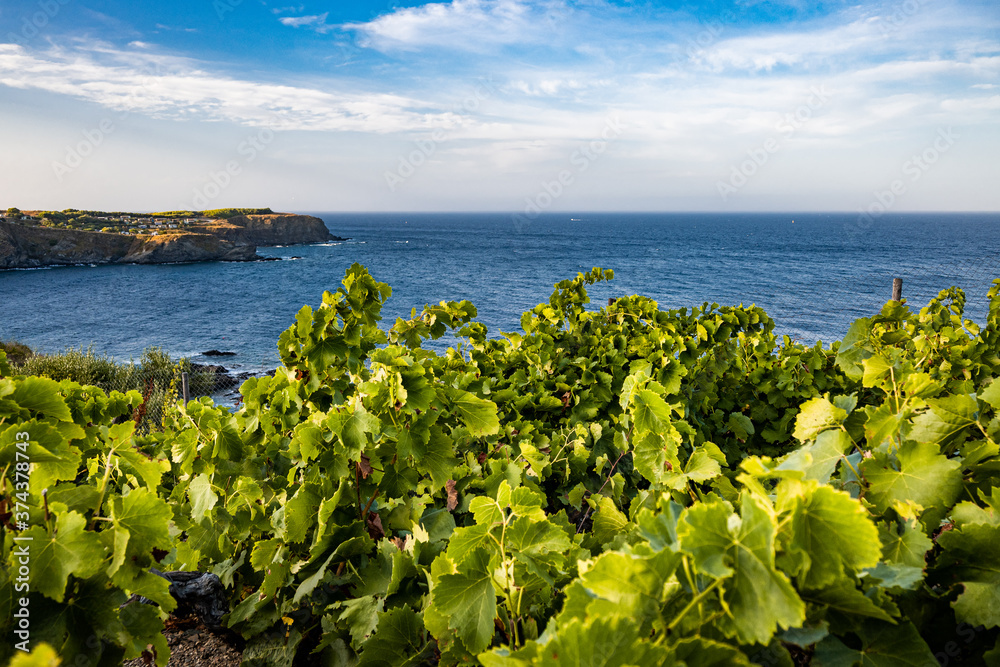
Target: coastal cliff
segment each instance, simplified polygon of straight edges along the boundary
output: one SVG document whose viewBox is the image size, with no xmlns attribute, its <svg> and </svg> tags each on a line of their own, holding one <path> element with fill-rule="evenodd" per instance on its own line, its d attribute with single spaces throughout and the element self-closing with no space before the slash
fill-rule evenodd
<svg viewBox="0 0 1000 667">
<path fill-rule="evenodd" d="M 257 258 L 255 246 L 236 244 L 209 234 L 186 233 L 157 236 L 130 236 L 119 234 L 59 229 L 0 222 L 0 269 L 28 268 L 59 265 L 92 264 L 115 264 L 134 263 L 141 264 L 219 260 L 249 260 Z"/>
<path fill-rule="evenodd" d="M 215 220 L 192 228 L 169 233 L 128 235 L 117 233 L 94 232 L 14 223 L 0 221 L 0 270 L 60 265 L 93 264 L 149 264 L 206 261 L 247 261 L 261 259 L 256 253 L 256 246 L 313 243 L 334 239 L 321 219 L 309 216 L 284 214 L 238 216 L 225 220 Z"/>
<path fill-rule="evenodd" d="M 312 216 L 284 214 L 255 214 L 237 216 L 224 220 L 215 221 L 206 227 L 206 231 L 220 238 L 239 244 L 249 244 L 263 246 L 304 244 L 324 242 L 330 240 L 343 240 L 330 234 L 323 220 Z"/>
<path fill-rule="evenodd" d="M 64 264 L 93 263 L 111 263 L 119 260 L 127 255 L 137 238 L 118 234 L 94 233 L 0 222 L 0 269 L 22 268 Z"/>
<path fill-rule="evenodd" d="M 230 261 L 247 261 L 259 259 L 254 245 L 233 243 L 209 234 L 194 233 L 138 237 L 128 253 L 119 263 L 133 263 L 146 264 L 225 260 Z"/>
</svg>

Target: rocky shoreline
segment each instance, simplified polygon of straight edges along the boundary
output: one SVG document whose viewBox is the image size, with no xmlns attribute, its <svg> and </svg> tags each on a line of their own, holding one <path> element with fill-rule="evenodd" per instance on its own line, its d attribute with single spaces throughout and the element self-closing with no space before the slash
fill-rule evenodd
<svg viewBox="0 0 1000 667">
<path fill-rule="evenodd" d="M 257 246 L 294 245 L 344 240 L 331 234 L 322 219 L 311 216 L 278 213 L 236 216 L 225 220 L 215 220 L 191 230 L 174 233 L 139 235 L 73 230 L 0 221 L 0 270 L 82 265 L 127 264 L 160 264 L 211 261 L 264 261 L 271 260 L 257 254 Z"/>
<path fill-rule="evenodd" d="M 252 377 L 272 376 L 276 369 L 255 372 L 249 371 L 234 371 L 217 364 L 201 364 L 192 362 L 190 367 L 192 373 L 211 376 L 211 383 L 207 390 L 199 393 L 205 395 L 224 398 L 228 402 L 234 403 L 241 398 L 239 389 L 246 380 Z"/>
</svg>

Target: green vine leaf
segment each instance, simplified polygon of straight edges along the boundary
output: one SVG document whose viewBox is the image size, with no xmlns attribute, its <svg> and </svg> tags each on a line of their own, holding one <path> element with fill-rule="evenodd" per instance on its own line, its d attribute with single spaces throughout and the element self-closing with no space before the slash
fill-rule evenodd
<svg viewBox="0 0 1000 667">
<path fill-rule="evenodd" d="M 485 550 L 477 550 L 464 563 L 458 573 L 440 575 L 432 591 L 431 606 L 448 618 L 448 627 L 456 631 L 458 637 L 471 653 L 481 653 L 493 643 L 494 619 L 497 614 L 496 595 L 491 578 L 490 558 Z"/>
</svg>

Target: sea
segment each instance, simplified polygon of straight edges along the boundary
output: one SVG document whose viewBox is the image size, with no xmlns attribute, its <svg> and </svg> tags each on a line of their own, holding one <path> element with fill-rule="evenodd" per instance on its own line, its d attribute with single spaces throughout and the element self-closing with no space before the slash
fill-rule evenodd
<svg viewBox="0 0 1000 667">
<path fill-rule="evenodd" d="M 337 213 L 301 211 L 322 218 L 332 233 L 347 240 L 300 246 L 259 248 L 259 254 L 282 261 L 64 267 L 0 272 L 0 340 L 18 340 L 46 353 L 85 347 L 122 361 L 135 360 L 151 345 L 204 364 L 202 353 L 212 349 L 236 353 L 221 362 L 232 371 L 262 372 L 279 365 L 276 342 L 304 304 L 319 305 L 324 290 L 337 290 L 347 268 L 358 262 L 393 290 L 384 310 L 384 327 L 432 302 L 468 299 L 493 337 L 520 330 L 520 314 L 548 298 L 555 283 L 597 266 L 615 270 L 615 280 L 589 288 L 594 310 L 613 297 L 638 293 L 655 299 L 663 310 L 709 303 L 759 305 L 776 321 L 776 331 L 804 344 L 841 339 L 854 319 L 875 314 L 890 297 L 893 277 L 903 278 L 903 295 L 914 309 L 923 306 L 942 289 L 957 285 L 967 292 L 966 316 L 982 324 L 987 310 L 986 293 L 993 279 L 1000 278 L 1000 213 L 885 214 L 877 218 L 855 213 L 543 213 L 532 219 L 500 213 Z M 453 339 L 441 339 L 437 348 L 456 343 Z"/>
</svg>

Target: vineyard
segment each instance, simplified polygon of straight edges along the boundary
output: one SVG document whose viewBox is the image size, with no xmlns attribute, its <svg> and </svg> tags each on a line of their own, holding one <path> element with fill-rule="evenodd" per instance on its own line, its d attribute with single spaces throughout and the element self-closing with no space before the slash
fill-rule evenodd
<svg viewBox="0 0 1000 667">
<path fill-rule="evenodd" d="M 304 307 L 277 342 L 282 365 L 272 377 L 247 379 L 236 412 L 203 399 L 166 410 L 162 429 L 140 435 L 133 419 L 143 397 L 13 373 L 0 351 L 0 534 L 3 546 L 0 574 L 1 665 L 115 665 L 144 654 L 161 667 L 170 655 L 161 630 L 176 604 L 167 581 L 150 570 L 214 572 L 226 588 L 230 610 L 222 625 L 246 639 L 246 665 L 725 666 L 837 666 L 1000 665 L 1000 379 L 1000 280 L 994 281 L 986 323 L 963 318 L 965 295 L 952 287 L 918 310 L 898 300 L 854 324 L 839 343 L 805 346 L 775 335 L 773 321 L 760 308 L 710 305 L 666 311 L 644 296 L 623 297 L 600 309 L 588 308 L 587 286 L 614 276 L 601 268 L 559 283 L 549 301 L 522 315 L 520 332 L 490 338 L 471 302 L 442 302 L 381 328 L 381 308 L 392 291 L 357 264 L 317 308 Z M 462 341 L 443 353 L 423 346 L 452 333 Z"/>
</svg>

